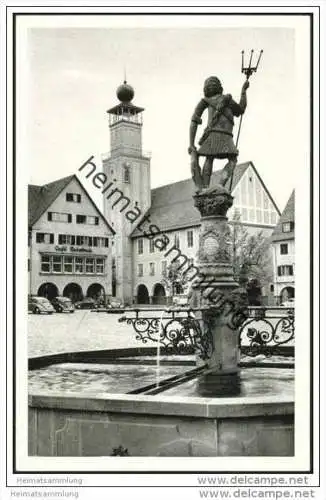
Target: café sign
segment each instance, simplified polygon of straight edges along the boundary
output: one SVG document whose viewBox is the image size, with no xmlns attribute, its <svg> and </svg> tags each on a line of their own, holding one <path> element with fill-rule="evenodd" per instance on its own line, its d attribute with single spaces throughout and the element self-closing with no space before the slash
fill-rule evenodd
<svg viewBox="0 0 326 500">
<path fill-rule="evenodd" d="M 65 245 L 63 246 L 57 246 L 59 245 L 55 246 L 55 251 L 60 252 L 66 252 L 68 251 L 74 253 L 92 253 L 92 249 L 91 248 L 77 247 L 73 246 L 69 246 L 69 247 Z"/>
</svg>

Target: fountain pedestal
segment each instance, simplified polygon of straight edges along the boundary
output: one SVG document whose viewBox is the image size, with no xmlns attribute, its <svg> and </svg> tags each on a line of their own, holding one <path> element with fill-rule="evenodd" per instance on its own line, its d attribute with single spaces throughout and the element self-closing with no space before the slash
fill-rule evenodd
<svg viewBox="0 0 326 500">
<path fill-rule="evenodd" d="M 216 187 L 199 192 L 194 197 L 194 202 L 201 215 L 201 224 L 197 265 L 200 275 L 193 283 L 190 302 L 192 307 L 202 308 L 199 319 L 202 325 L 203 338 L 210 346 L 207 363 L 208 369 L 205 374 L 199 377 L 197 386 L 199 394 L 207 396 L 232 396 L 240 393 L 238 330 L 238 325 L 244 319 L 247 302 L 246 294 L 240 288 L 234 277 L 231 253 L 232 241 L 231 232 L 226 214 L 233 203 L 233 198 L 227 190 L 221 186 Z"/>
</svg>

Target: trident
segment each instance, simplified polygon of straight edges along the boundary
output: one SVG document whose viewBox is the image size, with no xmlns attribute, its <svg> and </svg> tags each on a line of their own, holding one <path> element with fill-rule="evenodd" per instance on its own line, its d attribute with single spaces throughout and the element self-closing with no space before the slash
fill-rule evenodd
<svg viewBox="0 0 326 500">
<path fill-rule="evenodd" d="M 244 65 L 244 50 L 241 51 L 242 60 L 241 65 L 241 73 L 245 73 L 246 77 L 247 82 L 253 73 L 257 71 L 259 64 L 263 51 L 263 50 L 260 51 L 256 64 L 256 66 L 252 66 L 252 61 L 254 50 L 252 49 L 250 53 L 249 65 L 246 68 Z M 240 132 L 242 123 L 243 115 L 242 113 L 240 120 L 237 136 L 235 147 L 237 148 L 239 140 Z M 233 179 L 233 171 L 232 174 L 230 184 L 230 193 L 231 191 Z"/>
</svg>

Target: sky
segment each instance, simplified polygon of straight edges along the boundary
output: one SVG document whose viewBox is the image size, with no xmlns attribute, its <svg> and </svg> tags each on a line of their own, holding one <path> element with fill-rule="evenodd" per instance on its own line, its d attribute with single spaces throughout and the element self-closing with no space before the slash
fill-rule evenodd
<svg viewBox="0 0 326 500">
<path fill-rule="evenodd" d="M 128 83 L 135 89 L 134 104 L 145 108 L 143 116 L 143 151 L 151 151 L 151 185 L 155 187 L 190 177 L 190 158 L 187 152 L 190 120 L 194 108 L 202 96 L 203 82 L 210 75 L 219 76 L 225 91 L 238 100 L 245 77 L 241 72 L 241 50 L 245 50 L 247 60 L 251 49 L 255 49 L 254 62 L 261 48 L 264 52 L 258 70 L 250 79 L 250 86 L 247 92 L 248 104 L 243 120 L 239 143 L 239 162 L 253 161 L 278 206 L 282 211 L 293 189 L 297 166 L 302 161 L 297 128 L 300 122 L 300 111 L 298 105 L 298 80 L 296 62 L 296 33 L 293 28 L 261 27 L 231 27 L 217 24 L 213 27 L 166 27 L 161 28 L 113 27 L 33 28 L 28 30 L 26 57 L 27 74 L 25 99 L 26 115 L 25 122 L 27 144 L 28 183 L 43 184 L 73 173 L 93 154 L 100 170 L 100 156 L 110 151 L 110 142 L 107 109 L 117 104 L 116 89 L 123 82 L 125 71 Z M 215 163 L 215 169 L 223 167 L 225 160 Z M 239 119 L 234 130 L 236 136 Z"/>
</svg>

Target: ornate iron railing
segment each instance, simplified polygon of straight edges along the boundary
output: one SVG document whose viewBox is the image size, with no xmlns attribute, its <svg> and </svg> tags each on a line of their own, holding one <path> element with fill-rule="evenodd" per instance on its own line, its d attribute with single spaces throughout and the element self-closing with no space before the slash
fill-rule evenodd
<svg viewBox="0 0 326 500">
<path fill-rule="evenodd" d="M 122 316 L 119 321 L 131 325 L 136 333 L 136 339 L 145 344 L 149 342 L 159 343 L 168 354 L 184 354 L 196 352 L 202 360 L 206 360 L 210 358 L 213 348 L 212 339 L 209 327 L 201 318 L 200 313 L 210 308 L 200 308 L 196 309 L 184 308 L 146 309 L 130 309 L 124 313 L 132 313 L 132 316 Z M 250 356 L 279 354 L 284 352 L 283 346 L 290 347 L 289 353 L 293 353 L 294 343 L 294 309 L 286 309 L 282 307 L 249 307 L 247 317 L 240 326 L 233 327 L 239 331 L 239 345 L 242 352 Z"/>
<path fill-rule="evenodd" d="M 284 347 L 288 347 L 291 354 L 294 350 L 295 324 L 295 319 L 294 308 L 286 309 L 283 307 L 272 307 L 268 308 L 260 307 L 252 307 L 248 309 L 248 318 L 244 321 L 239 330 L 239 342 L 242 352 L 250 356 L 256 356 L 260 354 L 267 356 L 278 354 L 284 354 Z"/>
<path fill-rule="evenodd" d="M 148 316 L 148 311 L 153 314 L 153 310 L 145 309 L 130 309 L 129 312 L 134 312 L 135 316 L 128 317 L 126 316 L 119 318 L 119 322 L 125 322 L 129 325 L 132 325 L 136 334 L 136 339 L 141 341 L 145 344 L 151 341 L 156 343 L 160 342 L 160 346 L 164 347 L 166 352 L 172 354 L 183 354 L 197 352 L 204 361 L 210 357 L 212 350 L 212 343 L 210 335 L 208 331 L 204 332 L 200 325 L 200 321 L 195 317 L 193 309 L 185 309 L 168 308 L 160 310 L 155 309 L 159 316 Z"/>
</svg>

